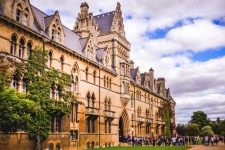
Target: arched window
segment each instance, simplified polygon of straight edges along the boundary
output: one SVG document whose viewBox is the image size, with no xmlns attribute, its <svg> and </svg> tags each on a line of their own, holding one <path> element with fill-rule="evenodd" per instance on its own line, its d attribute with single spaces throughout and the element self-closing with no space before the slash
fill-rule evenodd
<svg viewBox="0 0 225 150">
<path fill-rule="evenodd" d="M 110 77 L 109 83 L 109 87 L 111 90 L 111 79 Z"/>
<path fill-rule="evenodd" d="M 123 65 L 121 68 L 121 75 L 124 76 L 125 74 L 125 67 Z"/>
<path fill-rule="evenodd" d="M 105 75 L 103 79 L 104 81 L 104 87 L 106 87 L 106 80 Z"/>
<path fill-rule="evenodd" d="M 122 82 L 122 88 L 121 92 L 124 93 L 125 91 L 125 84 L 126 83 Z"/>
<path fill-rule="evenodd" d="M 96 81 L 96 71 L 94 71 L 93 74 L 93 82 L 95 85 Z"/>
<path fill-rule="evenodd" d="M 61 30 L 59 27 L 58 30 L 56 34 L 55 33 L 56 39 L 55 38 L 56 42 L 60 42 L 60 38 Z"/>
<path fill-rule="evenodd" d="M 86 81 L 88 81 L 88 67 L 86 67 L 85 72 L 86 77 Z"/>
<path fill-rule="evenodd" d="M 72 84 L 71 88 L 73 92 L 77 92 L 78 84 L 78 77 L 76 75 L 75 79 L 72 80 Z"/>
<path fill-rule="evenodd" d="M 28 42 L 27 47 L 27 58 L 30 58 L 32 47 L 32 46 L 31 42 Z"/>
<path fill-rule="evenodd" d="M 17 39 L 15 35 L 13 35 L 11 39 L 11 43 L 10 54 L 15 55 L 16 49 L 16 41 Z"/>
<path fill-rule="evenodd" d="M 106 96 L 104 103 L 105 110 L 108 110 L 108 106 L 107 103 L 108 101 Z"/>
<path fill-rule="evenodd" d="M 52 63 L 51 65 L 52 57 L 52 52 L 50 51 L 48 55 L 48 60 L 47 65 L 50 69 L 51 67 Z"/>
<path fill-rule="evenodd" d="M 107 88 L 109 88 L 109 81 L 107 76 L 106 85 L 107 83 Z"/>
<path fill-rule="evenodd" d="M 27 26 L 28 26 L 28 21 L 29 11 L 27 7 L 23 13 L 23 19 L 22 23 Z"/>
<path fill-rule="evenodd" d="M 131 95 L 131 108 L 135 107 L 134 106 L 134 101 L 133 92 Z"/>
<path fill-rule="evenodd" d="M 108 103 L 108 109 L 110 112 L 111 108 L 111 98 L 109 98 Z"/>
<path fill-rule="evenodd" d="M 61 56 L 60 60 L 59 64 L 60 62 L 60 69 L 59 67 L 61 73 L 62 71 L 63 73 L 63 66 L 64 60 L 63 56 Z"/>
<path fill-rule="evenodd" d="M 24 40 L 22 39 L 20 40 L 19 51 L 19 57 L 22 58 L 23 58 L 24 48 Z"/>
<path fill-rule="evenodd" d="M 55 32 L 56 28 L 54 24 L 52 27 L 51 38 L 53 40 L 55 40 L 55 34 L 56 30 Z"/>
<path fill-rule="evenodd" d="M 14 78 L 13 78 L 11 83 L 10 86 L 11 87 L 15 89 L 16 90 L 18 90 L 18 80 L 15 75 Z"/>
<path fill-rule="evenodd" d="M 27 84 L 24 79 L 21 84 L 21 92 L 23 93 L 27 93 Z"/>
<path fill-rule="evenodd" d="M 17 22 L 21 22 L 21 15 L 22 9 L 21 4 L 19 4 L 17 5 L 16 14 L 16 20 Z"/>
</svg>

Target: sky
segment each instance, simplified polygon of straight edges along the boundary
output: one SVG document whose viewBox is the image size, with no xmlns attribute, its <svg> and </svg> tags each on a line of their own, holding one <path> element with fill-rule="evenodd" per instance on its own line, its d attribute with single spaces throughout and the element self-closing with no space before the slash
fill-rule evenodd
<svg viewBox="0 0 225 150">
<path fill-rule="evenodd" d="M 120 2 L 122 11 L 124 27 L 125 27 L 126 37 L 131 44 L 131 58 L 135 63 L 135 67 L 139 66 L 140 72 L 147 72 L 152 67 L 155 73 L 155 78 L 164 77 L 166 80 L 166 88 L 170 88 L 171 93 L 176 103 L 176 123 L 188 123 L 191 119 L 193 112 L 202 111 L 207 114 L 209 119 L 214 120 L 218 117 L 225 119 L 225 0 L 140 0 L 85 0 L 89 5 L 89 11 L 95 15 L 116 10 L 117 1 Z M 58 10 L 63 24 L 71 29 L 73 28 L 78 12 L 80 12 L 80 4 L 85 1 L 79 0 L 30 0 L 31 4 L 50 15 L 54 13 L 54 11 Z"/>
</svg>

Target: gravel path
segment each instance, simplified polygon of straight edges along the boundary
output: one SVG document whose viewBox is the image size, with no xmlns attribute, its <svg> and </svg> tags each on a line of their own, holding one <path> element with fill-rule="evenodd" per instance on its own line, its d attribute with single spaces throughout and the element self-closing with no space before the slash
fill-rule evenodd
<svg viewBox="0 0 225 150">
<path fill-rule="evenodd" d="M 194 146 L 191 148 L 187 150 L 225 150 L 225 146 L 224 145 L 222 146 L 206 146 L 208 147 L 201 145 L 196 145 L 198 146 Z"/>
</svg>

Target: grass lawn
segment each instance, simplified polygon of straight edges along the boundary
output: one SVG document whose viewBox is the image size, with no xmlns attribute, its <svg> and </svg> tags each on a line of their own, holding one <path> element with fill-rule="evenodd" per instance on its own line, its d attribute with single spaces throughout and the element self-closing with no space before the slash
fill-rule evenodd
<svg viewBox="0 0 225 150">
<path fill-rule="evenodd" d="M 138 146 L 133 147 L 131 146 L 126 146 L 122 147 L 123 146 L 119 147 L 113 147 L 103 148 L 99 148 L 97 149 L 108 150 L 186 150 L 192 147 L 188 146 L 173 146 L 167 147 L 169 146 L 164 147 L 154 146 L 156 147 L 151 146 L 147 147 L 148 146 L 142 146 L 144 147 Z"/>
</svg>

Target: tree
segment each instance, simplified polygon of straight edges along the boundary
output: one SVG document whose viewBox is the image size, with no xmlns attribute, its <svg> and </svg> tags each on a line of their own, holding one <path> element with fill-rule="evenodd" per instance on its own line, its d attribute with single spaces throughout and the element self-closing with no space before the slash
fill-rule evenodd
<svg viewBox="0 0 225 150">
<path fill-rule="evenodd" d="M 212 121 L 210 122 L 210 126 L 215 134 L 220 134 L 220 129 L 219 125 L 220 127 L 220 122 L 221 122 L 220 118 L 217 118 L 216 121 Z"/>
<path fill-rule="evenodd" d="M 40 149 L 41 141 L 46 139 L 50 130 L 51 118 L 55 116 L 62 116 L 70 113 L 71 107 L 71 103 L 77 103 L 81 104 L 81 102 L 77 101 L 76 96 L 69 90 L 71 85 L 71 80 L 69 74 L 63 73 L 56 69 L 52 68 L 51 69 L 47 68 L 47 51 L 40 47 L 36 47 L 32 52 L 30 57 L 28 61 L 16 61 L 10 58 L 1 57 L 0 62 L 2 62 L 0 65 L 0 84 L 1 85 L 0 89 L 2 89 L 0 97 L 0 111 L 1 115 L 0 126 L 4 133 L 8 133 L 15 132 L 19 129 L 23 129 L 27 131 L 30 138 L 36 140 L 36 149 Z M 16 75 L 20 77 L 23 77 L 23 81 L 26 82 L 28 94 L 22 94 L 17 92 L 9 87 L 9 84 Z M 50 97 L 50 92 L 53 86 L 58 88 L 60 100 L 57 100 Z"/>
<path fill-rule="evenodd" d="M 176 130 L 178 135 L 180 135 L 185 136 L 186 132 L 186 128 L 187 128 L 185 124 L 177 124 Z"/>
<path fill-rule="evenodd" d="M 205 135 L 209 136 L 212 136 L 214 134 L 210 126 L 204 126 L 202 129 L 202 135 L 207 136 Z"/>
<path fill-rule="evenodd" d="M 196 136 L 200 135 L 200 131 L 198 125 L 196 124 L 188 124 L 187 126 L 186 133 L 187 135 L 192 136 Z"/>
<path fill-rule="evenodd" d="M 210 121 L 207 117 L 207 113 L 206 115 L 205 113 L 201 111 L 196 111 L 198 112 L 193 112 L 193 115 L 191 117 L 192 119 L 188 122 L 192 124 L 197 124 L 198 125 L 200 130 L 205 126 L 206 126 L 210 125 Z"/>
</svg>

